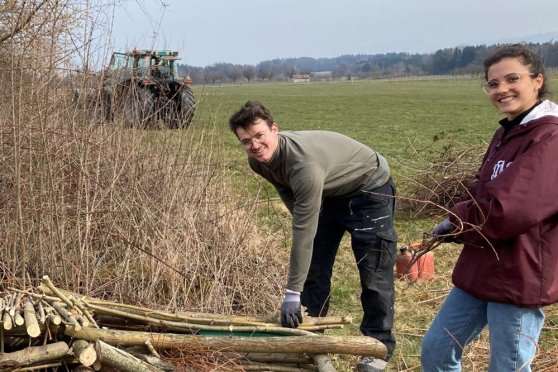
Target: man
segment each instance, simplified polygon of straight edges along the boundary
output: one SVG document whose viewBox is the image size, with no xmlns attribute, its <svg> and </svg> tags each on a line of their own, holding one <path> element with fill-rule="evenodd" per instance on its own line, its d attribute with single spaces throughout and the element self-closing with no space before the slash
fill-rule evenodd
<svg viewBox="0 0 558 372">
<path fill-rule="evenodd" d="M 383 342 L 388 350 L 388 357 L 384 360 L 362 357 L 357 367 L 359 371 L 383 371 L 394 349 L 395 339 L 392 331 L 394 308 L 394 275 L 393 270 L 396 254 L 396 235 L 393 224 L 395 187 L 392 181 L 387 161 L 378 153 L 353 139 L 337 133 L 325 131 L 312 131 L 280 132 L 270 110 L 258 102 L 249 101 L 229 119 L 230 130 L 236 135 L 247 154 L 251 169 L 272 183 L 292 215 L 292 244 L 289 273 L 284 300 L 281 306 L 281 318 L 283 326 L 296 327 L 302 322 L 301 303 L 305 306 L 309 316 L 325 316 L 328 310 L 332 271 L 337 250 L 345 231 L 351 234 L 351 243 L 359 271 L 362 290 L 361 299 L 364 315 L 360 328 L 362 333 Z"/>
</svg>

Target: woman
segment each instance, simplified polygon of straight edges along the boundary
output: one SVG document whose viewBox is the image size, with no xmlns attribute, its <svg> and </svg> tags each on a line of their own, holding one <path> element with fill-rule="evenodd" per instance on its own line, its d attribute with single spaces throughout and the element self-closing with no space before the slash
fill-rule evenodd
<svg viewBox="0 0 558 372">
<path fill-rule="evenodd" d="M 505 115 L 487 150 L 470 193 L 452 208 L 448 218 L 434 228 L 433 234 L 440 239 L 463 242 L 464 246 L 453 272 L 452 279 L 454 285 L 435 318 L 423 340 L 421 358 L 423 371 L 461 371 L 462 350 L 488 325 L 490 348 L 489 371 L 531 371 L 530 365 L 536 353 L 538 338 L 544 322 L 543 306 L 558 302 L 558 177 L 558 105 L 544 98 L 548 95 L 542 60 L 522 45 L 505 45 L 484 61 L 486 83 L 482 85 L 493 105 Z"/>
</svg>

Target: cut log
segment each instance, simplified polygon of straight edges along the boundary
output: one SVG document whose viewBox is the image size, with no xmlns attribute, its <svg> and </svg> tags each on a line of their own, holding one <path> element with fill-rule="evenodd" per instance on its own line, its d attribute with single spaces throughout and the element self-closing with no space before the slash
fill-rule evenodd
<svg viewBox="0 0 558 372">
<path fill-rule="evenodd" d="M 310 372 L 317 371 L 317 368 L 313 365 L 298 365 L 276 364 L 268 364 L 264 363 L 252 362 L 241 362 L 242 370 L 247 371 L 255 371 L 278 372 Z"/>
<path fill-rule="evenodd" d="M 12 319 L 8 311 L 4 311 L 2 318 L 2 326 L 4 330 L 8 331 L 12 329 L 13 328 L 13 324 Z"/>
<path fill-rule="evenodd" d="M 300 353 L 317 354 L 343 354 L 369 356 L 385 359 L 387 350 L 384 344 L 370 337 L 364 336 L 295 336 L 273 337 L 240 337 L 224 336 L 220 337 L 200 336 L 165 333 L 156 334 L 147 332 L 112 330 L 98 329 L 89 327 L 78 330 L 68 329 L 64 330 L 65 335 L 72 337 L 91 341 L 102 340 L 110 344 L 116 344 L 124 346 L 143 345 L 148 339 L 156 349 L 186 348 L 200 350 L 206 349 L 220 351 L 247 352 L 264 352 L 289 353 L 295 350 Z"/>
<path fill-rule="evenodd" d="M 14 324 L 17 326 L 21 326 L 25 323 L 24 319 L 19 310 L 20 309 L 16 309 L 15 314 L 13 318 Z"/>
<path fill-rule="evenodd" d="M 38 301 L 37 308 L 39 316 L 39 321 L 42 323 L 40 324 L 45 324 L 46 320 L 46 314 L 43 305 L 41 301 Z"/>
<path fill-rule="evenodd" d="M 71 301 L 67 298 L 65 294 L 64 294 L 57 288 L 54 285 L 48 276 L 49 275 L 45 275 L 42 279 L 42 283 L 46 285 L 54 295 L 64 302 L 65 304 L 71 308 L 73 305 Z"/>
<path fill-rule="evenodd" d="M 61 324 L 62 320 L 62 319 L 58 314 L 52 313 L 47 316 L 47 320 L 50 321 L 48 322 L 54 326 L 58 326 Z"/>
<path fill-rule="evenodd" d="M 110 367 L 122 372 L 150 372 L 161 371 L 160 369 L 156 368 L 126 352 L 110 345 L 100 340 L 97 340 L 95 346 L 96 350 L 102 365 Z"/>
<path fill-rule="evenodd" d="M 12 310 L 13 309 L 15 313 L 11 313 L 12 317 L 16 316 L 18 312 L 19 312 L 21 308 L 21 304 L 23 296 L 23 294 L 21 293 L 16 293 L 18 294 L 14 294 L 15 298 L 13 302 Z M 18 325 L 21 325 L 24 323 L 19 324 L 18 324 L 17 320 L 15 323 Z"/>
<path fill-rule="evenodd" d="M 92 366 L 97 359 L 97 354 L 94 345 L 84 340 L 75 340 L 72 346 L 72 352 L 82 365 L 89 367 Z"/>
<path fill-rule="evenodd" d="M 87 308 L 86 308 L 81 300 L 70 295 L 68 298 L 81 313 L 80 315 L 86 319 L 89 324 L 85 325 L 86 324 L 81 324 L 84 326 L 89 326 L 91 323 L 94 327 L 98 328 L 98 326 L 95 320 Z M 85 323 L 81 321 L 80 321 L 80 323 Z"/>
<path fill-rule="evenodd" d="M 231 316 L 229 315 L 194 312 L 170 312 L 114 302 L 81 295 L 65 290 L 56 288 L 50 283 L 48 285 L 44 282 L 37 287 L 45 293 L 54 295 L 59 292 L 68 298 L 78 298 L 88 307 L 94 305 L 110 308 L 114 310 L 120 310 L 128 314 L 133 314 L 145 316 L 149 315 L 150 317 L 159 319 L 182 322 L 190 322 L 199 324 L 216 325 L 222 325 L 226 326 L 233 325 L 274 326 L 279 326 L 281 323 L 277 315 L 265 317 Z M 352 318 L 348 316 L 332 317 L 312 317 L 306 316 L 303 323 L 299 327 L 300 329 L 313 330 L 320 328 L 340 328 L 345 324 L 352 324 Z M 99 316 L 99 311 L 96 311 L 96 320 Z"/>
<path fill-rule="evenodd" d="M 124 351 L 153 366 L 164 371 L 173 371 L 176 369 L 172 364 L 165 362 L 158 356 L 153 355 L 146 347 L 138 346 L 134 346 L 123 349 Z"/>
<path fill-rule="evenodd" d="M 6 297 L 6 303 L 5 312 L 10 314 L 9 315 L 12 319 L 15 315 L 15 308 L 14 304 L 15 300 L 15 294 L 8 294 Z"/>
<path fill-rule="evenodd" d="M 275 353 L 247 353 L 242 355 L 237 353 L 235 356 L 237 358 L 241 358 L 246 359 L 252 361 L 266 363 L 272 363 L 276 362 L 281 363 L 300 363 L 307 364 L 312 363 L 312 359 L 308 357 L 303 354 L 285 353 L 281 354 Z"/>
<path fill-rule="evenodd" d="M 35 310 L 33 304 L 29 299 L 23 304 L 23 310 L 26 330 L 28 335 L 33 338 L 38 337 L 41 333 L 41 329 L 39 325 L 36 317 Z"/>
<path fill-rule="evenodd" d="M 336 372 L 336 370 L 332 362 L 329 357 L 325 354 L 316 354 L 312 355 L 314 362 L 314 363 L 317 367 L 319 372 Z"/>
<path fill-rule="evenodd" d="M 82 328 L 75 317 L 71 314 L 71 312 L 67 310 L 61 302 L 54 302 L 52 305 L 53 307 L 56 311 L 64 320 L 67 324 L 67 325 L 71 325 L 74 328 L 79 331 Z"/>
<path fill-rule="evenodd" d="M 87 327 L 91 325 L 90 321 L 83 315 L 78 315 L 76 319 L 82 327 Z"/>
<path fill-rule="evenodd" d="M 67 354 L 69 350 L 68 346 L 64 341 L 58 342 L 41 346 L 30 347 L 17 351 L 0 355 L 0 370 L 5 366 L 16 366 L 21 367 L 43 362 L 55 360 L 61 358 Z"/>
<path fill-rule="evenodd" d="M 148 340 L 146 340 L 144 344 L 148 351 L 154 356 L 158 358 L 160 358 L 160 356 L 153 346 L 151 342 Z"/>
<path fill-rule="evenodd" d="M 316 335 L 310 331 L 296 328 L 289 328 L 272 325 L 254 326 L 231 325 L 227 326 L 214 326 L 202 324 L 195 324 L 159 319 L 148 316 L 129 313 L 121 310 L 116 310 L 95 305 L 90 304 L 84 301 L 89 307 L 97 312 L 107 312 L 116 316 L 143 321 L 153 327 L 161 327 L 168 330 L 183 333 L 192 333 L 197 330 L 203 331 L 234 332 L 248 332 L 250 333 L 259 332 L 290 335 Z"/>
</svg>

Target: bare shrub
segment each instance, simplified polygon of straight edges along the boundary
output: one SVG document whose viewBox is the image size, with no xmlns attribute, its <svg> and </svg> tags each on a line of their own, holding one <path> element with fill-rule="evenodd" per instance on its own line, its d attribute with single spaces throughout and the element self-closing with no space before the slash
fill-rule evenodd
<svg viewBox="0 0 558 372">
<path fill-rule="evenodd" d="M 31 19 L 2 43 L 0 89 L 4 94 L 0 109 L 1 146 L 0 181 L 0 218 L 3 249 L 2 272 L 14 274 L 10 284 L 33 285 L 46 273 L 57 285 L 89 295 L 155 306 L 196 309 L 209 312 L 257 314 L 276 307 L 286 271 L 284 253 L 278 248 L 282 242 L 256 224 L 257 199 L 237 195 L 229 169 L 221 144 L 211 129 L 185 132 L 128 130 L 118 123 L 108 126 L 95 125 L 91 113 L 68 96 L 68 73 L 78 51 L 82 60 L 89 60 L 82 43 L 77 43 L 71 26 L 82 27 L 91 10 L 53 1 L 22 3 L 35 4 L 33 9 L 15 5 L 10 14 L 31 14 Z M 81 79 L 82 88 L 88 87 L 91 74 L 84 70 Z M 1 36 L 18 27 L 9 25 L 0 30 Z"/>
<path fill-rule="evenodd" d="M 451 138 L 442 138 L 435 136 L 432 144 L 422 149 L 410 147 L 413 156 L 406 156 L 405 161 L 400 163 L 401 169 L 396 176 L 405 180 L 403 189 L 398 200 L 400 208 L 409 212 L 411 216 L 438 216 L 446 214 L 448 209 L 462 196 L 468 192 L 468 188 L 474 183 L 477 170 L 487 147 L 485 143 L 464 145 L 456 142 Z"/>
</svg>

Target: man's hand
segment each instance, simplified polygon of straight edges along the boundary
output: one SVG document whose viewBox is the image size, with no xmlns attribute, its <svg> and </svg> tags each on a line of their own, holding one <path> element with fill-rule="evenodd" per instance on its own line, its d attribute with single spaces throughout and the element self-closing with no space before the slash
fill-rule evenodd
<svg viewBox="0 0 558 372">
<path fill-rule="evenodd" d="M 456 226 L 452 223 L 447 218 L 440 223 L 436 225 L 432 231 L 432 236 L 435 238 L 444 242 L 458 242 L 453 235 L 448 235 L 456 230 Z"/>
<path fill-rule="evenodd" d="M 292 328 L 297 328 L 299 324 L 303 322 L 302 312 L 301 311 L 300 292 L 293 291 L 286 288 L 284 300 L 281 306 L 281 320 L 282 326 Z"/>
</svg>

